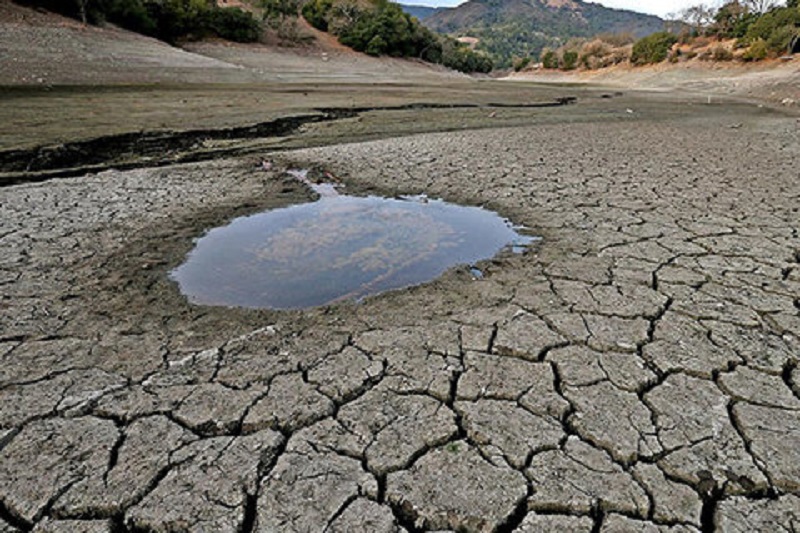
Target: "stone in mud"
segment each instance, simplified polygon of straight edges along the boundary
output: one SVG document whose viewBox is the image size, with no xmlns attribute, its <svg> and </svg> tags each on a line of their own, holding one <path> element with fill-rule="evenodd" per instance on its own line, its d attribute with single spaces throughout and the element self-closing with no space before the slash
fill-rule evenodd
<svg viewBox="0 0 800 533">
<path fill-rule="evenodd" d="M 487 462 L 477 451 L 464 441 L 449 443 L 426 454 L 406 470 L 390 474 L 387 479 L 387 489 L 386 496 L 393 506 L 398 507 L 420 527 L 430 530 L 450 528 L 454 530 L 487 533 L 494 531 L 512 515 L 519 504 L 523 502 L 527 493 L 526 482 L 522 474 L 507 467 L 499 466 Z"/>
</svg>

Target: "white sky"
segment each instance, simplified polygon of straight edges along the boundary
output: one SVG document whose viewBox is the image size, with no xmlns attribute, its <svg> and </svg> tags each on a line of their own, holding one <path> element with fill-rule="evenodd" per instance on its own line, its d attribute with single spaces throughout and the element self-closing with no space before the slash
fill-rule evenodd
<svg viewBox="0 0 800 533">
<path fill-rule="evenodd" d="M 610 7 L 621 9 L 625 9 L 658 15 L 662 17 L 668 14 L 675 13 L 687 7 L 701 3 L 714 3 L 714 0 L 592 0 L 595 2 Z M 417 5 L 425 5 L 437 7 L 451 7 L 463 3 L 463 0 L 398 0 L 402 3 Z"/>
</svg>

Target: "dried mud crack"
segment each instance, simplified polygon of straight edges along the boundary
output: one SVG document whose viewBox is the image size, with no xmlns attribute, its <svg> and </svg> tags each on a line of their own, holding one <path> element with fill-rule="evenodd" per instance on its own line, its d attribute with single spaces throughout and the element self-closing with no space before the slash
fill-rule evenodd
<svg viewBox="0 0 800 533">
<path fill-rule="evenodd" d="M 446 132 L 233 157 L 91 174 L 0 187 L 0 332 L 0 531 L 152 531 L 509 532 L 561 531 L 616 532 L 792 531 L 800 519 L 800 329 L 798 256 L 800 128 L 795 118 L 738 105 L 645 107 L 630 121 L 606 98 L 602 114 L 570 122 L 580 105 L 565 109 L 563 122 Z M 455 268 L 432 283 L 351 303 L 290 313 L 190 306 L 166 276 L 191 248 L 193 238 L 235 216 L 309 200 L 311 194 L 282 171 L 295 163 L 328 170 L 354 193 L 419 194 L 488 207 L 545 237 L 532 253 L 497 257 L 478 265 L 485 277 L 475 281 L 467 268 Z M 430 109 L 406 109 L 424 122 Z M 189 151 L 196 139 L 185 138 L 175 148 Z M 329 120 L 332 111 L 324 110 L 309 120 Z M 299 125 L 286 121 L 284 134 Z"/>
<path fill-rule="evenodd" d="M 386 107 L 321 108 L 310 114 L 301 114 L 243 127 L 181 131 L 137 132 L 107 136 L 89 140 L 37 147 L 29 149 L 0 151 L 0 186 L 24 182 L 42 181 L 58 177 L 76 176 L 110 169 L 127 170 L 138 168 L 149 168 L 171 164 L 203 161 L 253 152 L 253 147 L 245 148 L 240 145 L 249 140 L 285 137 L 298 133 L 304 125 L 354 118 L 367 112 L 443 109 L 509 108 L 532 109 L 563 106 L 575 103 L 576 97 L 561 97 L 552 101 L 524 104 L 491 103 L 486 105 L 466 104 L 415 103 Z"/>
</svg>

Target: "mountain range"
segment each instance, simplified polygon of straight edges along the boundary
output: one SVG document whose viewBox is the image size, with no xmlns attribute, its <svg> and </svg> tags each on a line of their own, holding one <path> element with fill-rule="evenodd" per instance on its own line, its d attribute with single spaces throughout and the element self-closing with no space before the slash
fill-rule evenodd
<svg viewBox="0 0 800 533">
<path fill-rule="evenodd" d="M 598 4 L 576 0 L 471 0 L 454 8 L 431 8 L 419 10 L 419 6 L 403 6 L 409 12 L 434 31 L 459 37 L 466 36 L 479 38 L 478 48 L 490 54 L 498 66 L 510 66 L 513 58 L 538 57 L 544 47 L 557 47 L 573 37 L 590 37 L 600 34 L 615 34 L 626 33 L 638 38 L 663 30 L 664 21 L 656 16 L 605 7 Z"/>
</svg>

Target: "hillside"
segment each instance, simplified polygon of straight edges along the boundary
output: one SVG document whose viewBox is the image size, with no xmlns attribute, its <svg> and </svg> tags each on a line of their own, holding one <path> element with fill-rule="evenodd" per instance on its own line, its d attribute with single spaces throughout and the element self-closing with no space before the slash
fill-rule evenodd
<svg viewBox="0 0 800 533">
<path fill-rule="evenodd" d="M 418 5 L 401 4 L 400 5 L 404 12 L 422 21 L 448 8 L 440 8 Z"/>
<path fill-rule="evenodd" d="M 83 24 L 74 19 L 0 0 L 0 86 L 62 85 L 174 84 L 306 82 L 332 80 L 351 83 L 396 82 L 409 80 L 437 80 L 460 77 L 442 68 L 419 61 L 396 58 L 377 58 L 355 52 L 341 45 L 328 35 L 304 26 L 304 31 L 313 37 L 313 41 L 301 47 L 290 48 L 252 44 L 229 43 L 218 40 L 184 43 L 182 47 L 173 46 L 159 40 L 113 26 L 101 27 Z"/>
<path fill-rule="evenodd" d="M 442 10 L 425 19 L 423 24 L 437 32 L 458 35 L 469 35 L 480 39 L 479 47 L 492 55 L 499 66 L 510 66 L 513 57 L 537 57 L 544 47 L 557 46 L 572 37 L 587 37 L 602 33 L 630 33 L 638 37 L 648 35 L 662 29 L 664 21 L 658 17 L 622 10 L 607 8 L 598 4 L 583 2 L 579 0 L 471 0 L 457 7 Z"/>
</svg>

